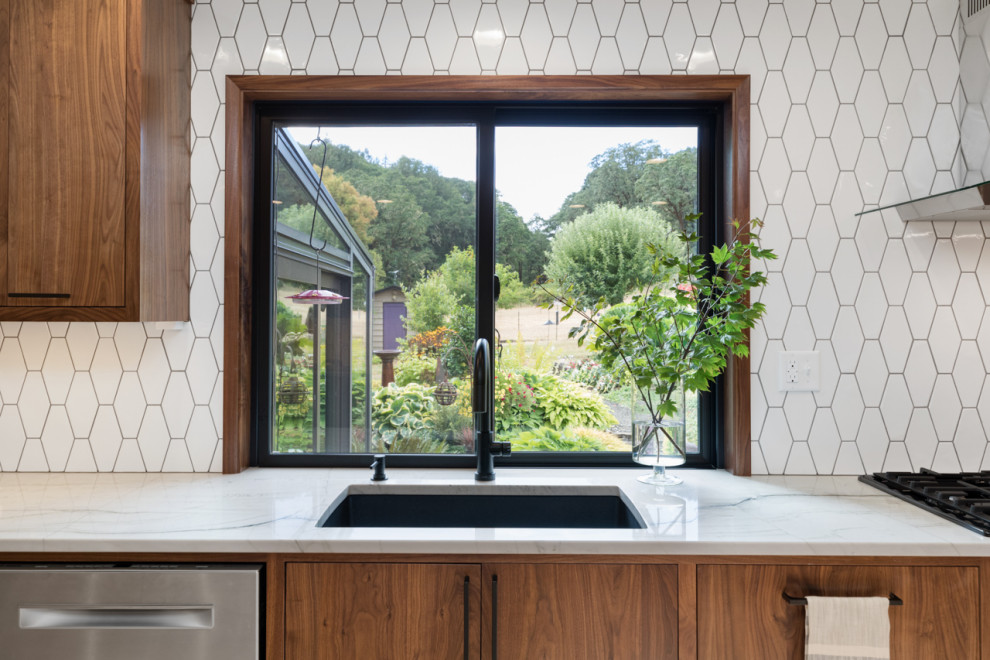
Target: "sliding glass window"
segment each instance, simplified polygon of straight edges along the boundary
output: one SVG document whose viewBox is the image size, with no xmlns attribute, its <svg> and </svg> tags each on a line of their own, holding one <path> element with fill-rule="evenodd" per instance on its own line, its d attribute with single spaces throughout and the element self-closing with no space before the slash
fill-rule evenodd
<svg viewBox="0 0 990 660">
<path fill-rule="evenodd" d="M 391 453 L 390 465 L 465 466 L 474 464 L 471 351 L 475 338 L 486 337 L 494 348 L 493 388 L 496 440 L 512 442 L 512 455 L 496 459 L 499 465 L 630 465 L 630 425 L 644 414 L 626 372 L 603 367 L 594 352 L 571 336 L 577 317 L 568 318 L 548 293 L 568 289 L 583 305 L 606 299 L 610 314 L 620 314 L 649 276 L 650 244 L 675 248 L 674 232 L 698 231 L 701 251 L 720 240 L 721 141 L 716 106 L 571 105 L 505 106 L 489 104 L 405 105 L 297 104 L 264 107 L 257 121 L 255 232 L 271 240 L 255 242 L 253 357 L 254 463 L 262 465 L 368 465 L 370 453 Z M 720 382 L 710 393 L 688 396 L 681 408 L 688 430 L 689 465 L 718 465 Z"/>
</svg>

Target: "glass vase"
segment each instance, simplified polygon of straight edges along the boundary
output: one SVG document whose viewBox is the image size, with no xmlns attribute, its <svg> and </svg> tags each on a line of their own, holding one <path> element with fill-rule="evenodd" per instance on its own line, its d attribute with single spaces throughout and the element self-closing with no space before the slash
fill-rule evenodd
<svg viewBox="0 0 990 660">
<path fill-rule="evenodd" d="M 653 473 L 637 477 L 641 482 L 657 486 L 668 486 L 682 483 L 682 478 L 666 473 L 666 468 L 684 464 L 686 460 L 685 431 L 685 420 L 681 419 L 662 419 L 657 422 L 633 421 L 632 426 L 632 457 L 635 462 L 653 467 Z"/>
</svg>

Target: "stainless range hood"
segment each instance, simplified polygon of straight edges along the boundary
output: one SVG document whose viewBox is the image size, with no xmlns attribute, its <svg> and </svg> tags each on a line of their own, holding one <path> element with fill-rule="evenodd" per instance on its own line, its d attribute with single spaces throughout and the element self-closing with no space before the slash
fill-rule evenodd
<svg viewBox="0 0 990 660">
<path fill-rule="evenodd" d="M 990 220 L 990 180 L 978 184 L 897 204 L 885 206 L 858 214 L 859 216 L 887 209 L 895 209 L 903 221 L 979 221 Z"/>
</svg>

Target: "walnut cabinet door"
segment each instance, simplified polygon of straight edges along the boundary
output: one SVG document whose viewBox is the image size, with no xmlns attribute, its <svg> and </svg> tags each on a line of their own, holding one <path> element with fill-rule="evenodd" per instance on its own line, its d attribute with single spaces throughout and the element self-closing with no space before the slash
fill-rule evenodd
<svg viewBox="0 0 990 660">
<path fill-rule="evenodd" d="M 7 179 L 7 306 L 120 306 L 124 305 L 125 111 L 125 85 L 127 0 L 9 0 L 9 31 L 8 126 Z"/>
<path fill-rule="evenodd" d="M 976 660 L 979 653 L 979 600 L 977 567 L 889 566 L 819 566 L 699 565 L 697 570 L 698 634 L 698 660 L 797 660 L 804 657 L 804 607 L 788 604 L 781 595 L 785 592 L 792 597 L 817 596 L 886 596 L 892 593 L 903 601 L 903 605 L 890 607 L 891 660 L 931 660 L 935 659 Z"/>
<path fill-rule="evenodd" d="M 677 567 L 668 565 L 581 564 L 485 564 L 482 605 L 482 657 L 488 660 L 602 660 L 676 659 L 678 646 Z"/>
<path fill-rule="evenodd" d="M 289 563 L 286 568 L 285 637 L 285 659 L 293 660 L 479 660 L 480 627 L 479 629 L 481 567 L 477 564 Z"/>
</svg>

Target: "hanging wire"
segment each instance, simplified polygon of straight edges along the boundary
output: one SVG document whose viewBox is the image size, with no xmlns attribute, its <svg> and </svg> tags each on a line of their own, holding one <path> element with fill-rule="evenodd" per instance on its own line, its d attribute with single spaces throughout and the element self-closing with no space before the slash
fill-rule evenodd
<svg viewBox="0 0 990 660">
<path fill-rule="evenodd" d="M 322 179 L 326 161 L 328 146 L 328 140 L 321 137 L 322 126 L 317 129 L 317 136 L 309 145 L 311 150 L 317 144 L 322 144 L 323 148 L 322 158 L 317 182 L 314 193 L 313 202 L 314 208 L 309 239 L 309 243 L 310 247 L 316 250 L 316 289 L 318 292 L 321 288 L 321 279 L 320 256 L 321 252 L 325 249 L 328 243 L 327 239 L 323 239 L 323 244 L 318 248 L 314 245 L 315 227 L 318 211 L 319 190 L 322 185 Z"/>
</svg>

